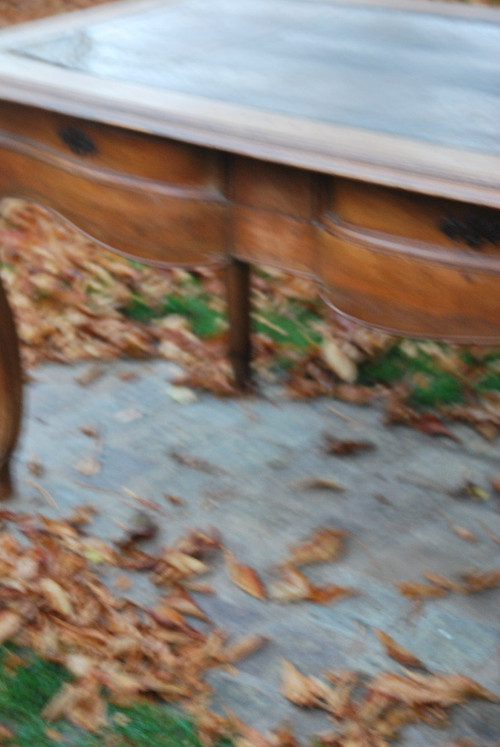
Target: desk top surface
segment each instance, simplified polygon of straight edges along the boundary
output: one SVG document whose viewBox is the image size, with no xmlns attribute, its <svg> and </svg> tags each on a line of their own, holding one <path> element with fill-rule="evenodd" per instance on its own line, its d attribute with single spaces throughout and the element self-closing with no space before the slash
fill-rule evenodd
<svg viewBox="0 0 500 747">
<path fill-rule="evenodd" d="M 451 12 L 448 5 L 424 3 L 314 0 L 138 0 L 77 13 L 0 34 L 0 75 L 4 67 L 4 83 L 0 85 L 0 97 L 36 104 L 36 81 L 40 94 L 51 93 L 52 101 L 44 106 L 79 115 L 86 100 L 89 117 L 134 126 L 134 116 L 154 118 L 155 124 L 135 126 L 175 137 L 183 116 L 193 121 L 180 138 L 210 145 L 210 133 L 225 120 L 227 149 L 247 152 L 230 141 L 246 127 L 248 142 L 259 129 L 271 148 L 276 139 L 296 156 L 287 160 L 295 165 L 311 166 L 298 152 L 315 149 L 317 156 L 343 152 L 355 160 L 367 159 L 415 171 L 429 169 L 447 178 L 446 169 L 461 171 L 457 161 L 476 159 L 475 181 L 488 181 L 486 161 L 500 163 L 500 12 L 465 10 Z M 105 114 L 106 104 L 120 110 L 122 116 Z M 206 130 L 206 143 L 193 130 Z M 75 103 L 80 93 L 81 108 L 75 112 Z M 436 154 L 445 154 L 442 167 Z M 123 98 L 129 99 L 128 116 Z M 500 187 L 498 175 L 493 188 Z M 326 165 L 321 170 L 336 171 Z"/>
</svg>

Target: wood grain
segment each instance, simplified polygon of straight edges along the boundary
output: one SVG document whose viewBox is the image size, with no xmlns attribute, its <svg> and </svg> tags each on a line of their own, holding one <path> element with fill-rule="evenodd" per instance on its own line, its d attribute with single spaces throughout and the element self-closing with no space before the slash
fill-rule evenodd
<svg viewBox="0 0 500 747">
<path fill-rule="evenodd" d="M 13 489 L 10 462 L 12 453 L 16 445 L 20 429 L 22 406 L 22 395 L 21 372 L 18 343 L 12 312 L 9 306 L 1 278 L 0 279 L 0 424 L 0 501 L 10 496 Z"/>
</svg>

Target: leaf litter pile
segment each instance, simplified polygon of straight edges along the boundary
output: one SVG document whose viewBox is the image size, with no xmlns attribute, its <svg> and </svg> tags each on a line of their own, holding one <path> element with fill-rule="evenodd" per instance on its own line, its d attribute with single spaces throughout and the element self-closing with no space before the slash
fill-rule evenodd
<svg viewBox="0 0 500 747">
<path fill-rule="evenodd" d="M 227 325 L 224 275 L 215 269 L 181 270 L 160 270 L 114 255 L 38 206 L 11 197 L 3 201 L 0 223 L 0 270 L 16 315 L 24 363 L 27 369 L 47 360 L 69 363 L 79 360 L 104 360 L 124 356 L 139 358 L 161 357 L 177 362 L 186 373 L 177 383 L 202 388 L 224 396 L 236 393 L 227 354 Z M 458 439 L 439 416 L 429 411 L 439 409 L 449 420 L 469 423 L 488 439 L 494 438 L 500 430 L 500 348 L 469 348 L 397 339 L 332 316 L 320 302 L 313 281 L 257 266 L 253 274 L 253 358 L 255 370 L 262 379 L 282 383 L 291 397 L 304 398 L 326 394 L 345 401 L 365 404 L 380 396 L 386 398 L 387 424 L 403 423 L 431 435 Z M 331 452 L 347 454 L 371 448 L 370 444 L 331 444 Z M 181 401 L 190 391 L 180 388 L 176 397 Z M 92 368 L 84 385 L 100 374 Z"/>
<path fill-rule="evenodd" d="M 351 590 L 320 590 L 311 595 L 306 576 L 295 566 L 337 560 L 348 534 L 334 528 L 322 528 L 292 547 L 280 570 L 284 578 L 268 591 L 255 571 L 239 562 L 214 531 L 191 530 L 175 544 L 152 556 L 136 546 L 144 536 L 131 533 L 127 540 L 109 544 L 84 532 L 94 513 L 87 507 L 79 507 L 66 521 L 2 510 L 0 541 L 0 645 L 8 641 L 35 652 L 40 658 L 64 666 L 71 676 L 44 706 L 41 716 L 49 722 L 63 718 L 81 728 L 99 734 L 109 724 L 109 704 L 128 707 L 141 699 L 155 699 L 181 706 L 193 717 L 201 741 L 208 746 L 228 737 L 239 747 L 285 747 L 298 745 L 288 727 L 264 736 L 229 713 L 222 717 L 210 711 L 210 688 L 204 674 L 216 667 L 230 667 L 268 642 L 265 637 L 253 632 L 233 642 L 210 621 L 190 591 L 212 591 L 196 579 L 209 570 L 213 554 L 223 551 L 230 579 L 246 592 L 262 600 L 295 601 L 299 598 L 328 604 Z M 351 671 L 326 672 L 322 678 L 302 674 L 291 662 L 283 661 L 281 693 L 298 707 L 324 709 L 332 721 L 332 731 L 315 736 L 316 742 L 327 747 L 385 747 L 399 737 L 405 725 L 420 721 L 439 727 L 447 722 L 449 709 L 474 697 L 498 701 L 498 697 L 467 677 L 456 674 L 430 674 L 422 663 L 383 631 L 376 632 L 391 657 L 406 667 L 403 674 L 386 672 L 369 679 Z M 98 569 L 102 565 L 149 573 L 161 592 L 155 605 L 150 608 L 123 596 L 116 596 L 99 580 Z M 5 725 L 4 729 L 8 738 L 16 739 Z M 12 522 L 13 531 L 4 528 Z M 305 585 L 305 593 L 296 594 Z"/>
</svg>

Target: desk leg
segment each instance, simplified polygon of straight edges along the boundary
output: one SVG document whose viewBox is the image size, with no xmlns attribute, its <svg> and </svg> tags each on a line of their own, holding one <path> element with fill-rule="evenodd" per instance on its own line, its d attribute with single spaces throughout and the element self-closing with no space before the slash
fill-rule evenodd
<svg viewBox="0 0 500 747">
<path fill-rule="evenodd" d="M 16 445 L 20 428 L 22 405 L 22 389 L 21 370 L 18 341 L 12 313 L 0 278 L 0 500 L 10 497 L 12 490 L 10 471 L 10 457 Z"/>
<path fill-rule="evenodd" d="M 250 297 L 250 265 L 240 260 L 232 258 L 227 268 L 227 294 L 229 325 L 229 355 L 233 367 L 234 375 L 238 387 L 244 390 L 249 389 L 251 382 L 251 336 Z"/>
</svg>

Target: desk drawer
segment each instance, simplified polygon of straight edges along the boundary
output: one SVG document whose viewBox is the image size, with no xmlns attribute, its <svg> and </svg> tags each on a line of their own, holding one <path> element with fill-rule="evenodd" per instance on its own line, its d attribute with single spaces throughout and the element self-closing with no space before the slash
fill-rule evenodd
<svg viewBox="0 0 500 747">
<path fill-rule="evenodd" d="M 360 228 L 367 229 L 407 239 L 474 253 L 500 254 L 500 211 L 450 200 L 344 179 L 336 179 L 333 184 L 332 192 L 328 201 L 329 209 L 339 219 Z"/>
<path fill-rule="evenodd" d="M 26 139 L 39 146 L 46 146 L 79 164 L 107 168 L 127 175 L 155 180 L 174 185 L 222 190 L 224 186 L 223 166 L 221 158 L 215 152 L 196 146 L 172 141 L 167 139 L 81 119 L 2 101 L 0 105 L 0 129 Z"/>
</svg>

